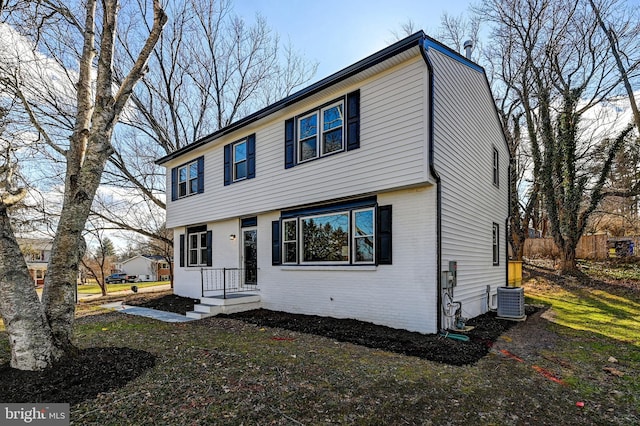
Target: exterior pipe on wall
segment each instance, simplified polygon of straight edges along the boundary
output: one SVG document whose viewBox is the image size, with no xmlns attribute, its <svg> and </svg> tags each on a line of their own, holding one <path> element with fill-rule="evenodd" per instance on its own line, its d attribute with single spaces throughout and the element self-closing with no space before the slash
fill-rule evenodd
<svg viewBox="0 0 640 426">
<path fill-rule="evenodd" d="M 441 232 L 441 178 L 435 167 L 434 154 L 434 85 L 433 66 L 426 52 L 426 48 L 423 37 L 419 43 L 420 51 L 428 69 L 429 77 L 429 95 L 428 99 L 429 121 L 428 133 L 429 143 L 429 164 L 430 172 L 436 182 L 436 194 L 437 198 L 436 215 L 436 242 L 437 264 L 436 272 L 437 282 L 437 328 L 442 331 L 442 311 L 443 307 L 442 294 L 442 255 Z"/>
</svg>

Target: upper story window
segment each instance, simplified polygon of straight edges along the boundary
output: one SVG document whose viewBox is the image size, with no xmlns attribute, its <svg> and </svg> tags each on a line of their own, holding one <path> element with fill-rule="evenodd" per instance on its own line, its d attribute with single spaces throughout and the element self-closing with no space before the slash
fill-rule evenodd
<svg viewBox="0 0 640 426">
<path fill-rule="evenodd" d="M 246 141 L 242 141 L 237 143 L 233 145 L 233 180 L 235 181 L 247 178 L 247 153 L 246 151 L 247 145 Z"/>
<path fill-rule="evenodd" d="M 391 264 L 391 206 L 374 207 L 366 200 L 349 203 L 345 203 L 307 211 L 284 213 L 281 223 L 281 232 L 278 222 L 274 222 L 273 234 L 274 264 L 305 265 L 326 265 Z"/>
<path fill-rule="evenodd" d="M 344 150 L 343 124 L 344 120 L 344 103 L 341 101 L 302 117 L 298 121 L 298 141 L 299 163 Z"/>
<path fill-rule="evenodd" d="M 493 183 L 497 188 L 499 185 L 499 153 L 498 151 L 495 147 L 493 150 Z"/>
<path fill-rule="evenodd" d="M 198 189 L 197 181 L 198 177 L 198 173 L 197 162 L 193 162 L 178 169 L 178 184 L 179 192 L 178 197 L 182 197 L 196 193 Z"/>
<path fill-rule="evenodd" d="M 247 179 L 251 179 L 255 177 L 255 168 L 256 164 L 255 153 L 255 144 L 256 138 L 254 133 L 246 138 L 224 146 L 224 185 L 229 185 L 235 182 Z"/>
<path fill-rule="evenodd" d="M 195 194 L 204 192 L 204 157 L 200 157 L 192 161 L 172 169 L 171 179 L 172 193 L 172 200 L 186 197 Z"/>
<path fill-rule="evenodd" d="M 290 168 L 302 163 L 336 153 L 360 148 L 360 92 L 356 91 L 348 94 L 344 97 L 331 102 L 314 110 L 297 117 L 293 117 L 285 121 L 285 168 Z"/>
</svg>

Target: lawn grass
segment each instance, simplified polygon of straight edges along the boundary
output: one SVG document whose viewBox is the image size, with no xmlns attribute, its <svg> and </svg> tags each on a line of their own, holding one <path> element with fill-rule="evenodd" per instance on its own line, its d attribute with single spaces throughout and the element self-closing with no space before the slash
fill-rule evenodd
<svg viewBox="0 0 640 426">
<path fill-rule="evenodd" d="M 142 282 L 136 283 L 114 284 L 107 284 L 107 292 L 111 293 L 124 290 L 130 290 L 133 285 L 137 286 L 139 288 L 151 287 L 169 284 L 169 281 L 165 281 L 161 282 L 155 281 L 157 282 Z M 98 284 L 84 284 L 78 286 L 78 292 L 88 294 L 101 294 L 102 290 Z"/>
<path fill-rule="evenodd" d="M 640 302 L 627 296 L 620 296 L 613 293 L 598 289 L 582 288 L 557 286 L 553 292 L 539 290 L 534 286 L 528 286 L 526 293 L 529 302 L 551 306 L 554 312 L 554 323 L 575 330 L 580 330 L 598 334 L 618 341 L 628 343 L 640 348 Z"/>
<path fill-rule="evenodd" d="M 220 316 L 187 323 L 164 323 L 152 319 L 99 309 L 89 304 L 78 304 L 75 332 L 76 344 L 82 348 L 101 346 L 126 347 L 151 352 L 157 357 L 155 366 L 121 388 L 101 393 L 96 398 L 71 406 L 71 424 L 131 425 L 254 424 L 296 425 L 341 424 L 468 424 L 479 425 L 640 424 L 640 393 L 638 332 L 628 322 L 638 320 L 640 296 L 593 288 L 535 276 L 523 284 L 528 301 L 551 306 L 544 314 L 553 321 L 547 321 L 536 314 L 510 330 L 497 341 L 489 355 L 472 365 L 457 367 L 333 340 L 328 338 L 274 328 L 256 326 Z M 9 351 L 6 339 L 0 339 L 0 363 L 8 361 Z M 548 371 L 565 384 L 551 380 L 539 371 Z M 614 368 L 623 376 L 613 375 L 603 368 Z M 504 350 L 518 358 L 506 356 Z"/>
</svg>

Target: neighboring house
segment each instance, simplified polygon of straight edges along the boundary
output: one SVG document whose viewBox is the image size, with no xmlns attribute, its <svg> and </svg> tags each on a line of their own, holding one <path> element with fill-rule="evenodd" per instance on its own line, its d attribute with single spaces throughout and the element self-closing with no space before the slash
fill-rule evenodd
<svg viewBox="0 0 640 426">
<path fill-rule="evenodd" d="M 210 269 L 239 268 L 247 284 L 258 284 L 261 307 L 273 310 L 361 320 L 429 334 L 455 326 L 456 315 L 471 318 L 495 308 L 497 288 L 507 284 L 506 221 L 508 214 L 508 151 L 484 69 L 420 31 L 296 93 L 156 161 L 167 168 L 167 227 L 174 230 L 175 252 L 174 293 L 195 298 L 202 296 L 202 282 Z"/>
<path fill-rule="evenodd" d="M 117 267 L 118 271 L 131 275 L 137 276 L 138 281 L 170 281 L 170 271 L 169 264 L 163 256 L 153 255 L 137 255 L 118 264 Z"/>
<path fill-rule="evenodd" d="M 35 285 L 40 286 L 44 285 L 44 280 L 47 270 L 48 262 L 51 256 L 52 240 L 43 239 L 21 238 L 17 238 L 18 244 L 22 252 L 28 267 L 29 273 L 34 282 Z"/>
</svg>

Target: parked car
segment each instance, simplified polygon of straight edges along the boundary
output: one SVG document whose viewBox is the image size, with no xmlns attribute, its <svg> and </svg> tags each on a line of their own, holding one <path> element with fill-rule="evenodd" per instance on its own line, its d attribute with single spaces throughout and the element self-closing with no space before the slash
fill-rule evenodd
<svg viewBox="0 0 640 426">
<path fill-rule="evenodd" d="M 128 275 L 125 273 L 114 273 L 116 274 L 112 274 L 105 278 L 105 282 L 108 284 L 116 283 L 135 282 L 136 278 L 138 278 L 134 275 Z"/>
</svg>

